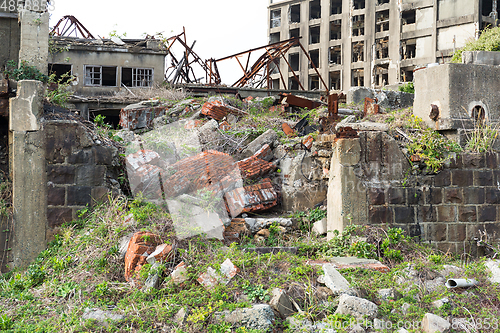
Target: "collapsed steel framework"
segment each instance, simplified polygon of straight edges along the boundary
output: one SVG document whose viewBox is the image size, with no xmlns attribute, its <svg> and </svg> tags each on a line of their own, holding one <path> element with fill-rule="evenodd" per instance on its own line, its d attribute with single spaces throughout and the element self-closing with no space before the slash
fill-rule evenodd
<svg viewBox="0 0 500 333">
<path fill-rule="evenodd" d="M 67 16 L 62 17 L 53 28 L 50 33 L 52 36 L 67 37 L 72 37 L 88 39 L 95 39 L 94 37 L 84 25 L 79 22 L 75 17 L 70 15 L 65 15 Z"/>
</svg>

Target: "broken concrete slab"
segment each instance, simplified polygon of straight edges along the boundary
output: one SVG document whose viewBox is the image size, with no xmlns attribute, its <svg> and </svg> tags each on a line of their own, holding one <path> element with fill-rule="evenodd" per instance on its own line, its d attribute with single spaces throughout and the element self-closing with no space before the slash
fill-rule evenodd
<svg viewBox="0 0 500 333">
<path fill-rule="evenodd" d="M 500 55 L 495 51 L 462 51 L 462 63 L 465 64 L 488 65 L 495 66 L 500 66 Z"/>
<path fill-rule="evenodd" d="M 492 259 L 485 261 L 485 266 L 488 268 L 491 273 L 491 276 L 489 277 L 488 278 L 491 283 L 500 283 L 500 260 L 490 260 Z"/>
<path fill-rule="evenodd" d="M 273 150 L 271 149 L 270 145 L 266 143 L 266 144 L 263 145 L 261 149 L 256 152 L 253 156 L 257 157 L 258 158 L 269 162 L 270 161 L 274 158 Z"/>
<path fill-rule="evenodd" d="M 226 259 L 221 265 L 219 273 L 211 267 L 208 267 L 206 272 L 200 275 L 197 281 L 201 284 L 207 289 L 211 289 L 220 284 L 224 284 L 224 285 L 228 284 L 231 279 L 239 272 L 239 268 L 238 268 L 232 263 L 230 259 Z"/>
<path fill-rule="evenodd" d="M 359 258 L 353 257 L 331 257 L 330 260 L 334 267 L 339 269 L 352 268 L 360 268 L 371 269 L 376 270 L 382 272 L 389 272 L 389 268 L 383 264 L 379 261 L 374 259 Z"/>
<path fill-rule="evenodd" d="M 335 268 L 332 264 L 323 264 L 324 280 L 325 285 L 336 295 L 338 295 L 350 292 L 351 288 L 349 283 Z"/>
<path fill-rule="evenodd" d="M 243 150 L 242 155 L 245 157 L 249 157 L 255 154 L 266 144 L 267 144 L 272 148 L 274 147 L 274 143 L 278 138 L 277 134 L 273 129 L 269 129 L 254 140 L 248 145 L 246 149 Z"/>
<path fill-rule="evenodd" d="M 414 98 L 414 94 L 397 91 L 373 89 L 365 87 L 353 87 L 349 89 L 346 98 L 348 104 L 352 103 L 359 104 L 364 102 L 367 97 L 371 99 L 377 99 L 380 107 L 386 109 L 390 109 L 407 108 L 413 106 Z"/>
<path fill-rule="evenodd" d="M 340 314 L 351 315 L 359 320 L 365 319 L 372 320 L 377 316 L 378 312 L 378 308 L 376 304 L 365 299 L 352 296 L 346 294 L 342 294 L 339 300 L 339 304 L 335 314 Z"/>
<path fill-rule="evenodd" d="M 275 319 L 273 310 L 268 304 L 259 304 L 249 308 L 237 309 L 233 311 L 214 312 L 213 316 L 216 321 L 223 321 L 231 323 L 237 326 L 243 326 L 248 329 L 258 330 L 260 332 L 269 332 L 272 328 Z"/>
<path fill-rule="evenodd" d="M 393 287 L 394 288 L 390 288 L 380 289 L 377 291 L 378 299 L 381 301 L 388 301 L 395 300 L 393 301 L 400 299 L 402 296 L 403 295 L 399 292 Z"/>
<path fill-rule="evenodd" d="M 319 235 L 322 235 L 327 233 L 327 219 L 325 218 L 321 219 L 323 220 L 318 221 L 313 224 L 312 231 Z"/>
<path fill-rule="evenodd" d="M 366 122 L 358 122 L 356 123 L 341 123 L 337 124 L 336 129 L 338 132 L 341 128 L 345 128 L 349 127 L 357 131 L 380 131 L 384 132 L 389 130 L 389 125 L 384 123 Z"/>
<path fill-rule="evenodd" d="M 110 311 L 104 311 L 100 309 L 92 308 L 94 309 L 86 308 L 82 317 L 82 319 L 87 320 L 93 320 L 97 321 L 102 324 L 106 325 L 106 322 L 118 322 L 124 320 L 125 318 L 123 315 L 117 314 Z"/>
<path fill-rule="evenodd" d="M 127 167 L 127 172 L 136 172 L 142 166 L 146 164 L 158 165 L 160 163 L 161 159 L 160 155 L 154 151 L 145 149 L 141 149 L 135 153 L 129 154 L 125 159 Z"/>
<path fill-rule="evenodd" d="M 181 284 L 188 280 L 188 278 L 187 274 L 188 274 L 186 265 L 184 262 L 180 262 L 174 269 L 170 275 L 172 279 L 172 281 L 176 284 Z"/>
<path fill-rule="evenodd" d="M 119 121 L 120 128 L 124 129 L 133 130 L 147 128 L 154 128 L 154 120 L 161 117 L 165 115 L 167 107 L 146 107 L 142 104 L 133 104 L 126 107 L 120 111 L 120 123 Z"/>
<path fill-rule="evenodd" d="M 252 233 L 256 233 L 260 230 L 269 226 L 273 224 L 278 224 L 279 226 L 286 227 L 291 227 L 293 224 L 293 220 L 290 218 L 285 218 L 277 217 L 275 218 L 246 218 L 244 219 L 247 226 Z"/>
<path fill-rule="evenodd" d="M 428 333 L 434 333 L 438 332 L 443 333 L 449 332 L 449 330 L 451 327 L 449 321 L 439 316 L 435 315 L 431 313 L 426 313 L 423 318 L 422 321 L 421 327 L 423 332 Z"/>
<path fill-rule="evenodd" d="M 278 288 L 274 288 L 272 292 L 272 297 L 269 304 L 273 309 L 279 313 L 282 318 L 288 317 L 294 314 L 296 310 L 289 297 L 283 289 Z"/>
</svg>

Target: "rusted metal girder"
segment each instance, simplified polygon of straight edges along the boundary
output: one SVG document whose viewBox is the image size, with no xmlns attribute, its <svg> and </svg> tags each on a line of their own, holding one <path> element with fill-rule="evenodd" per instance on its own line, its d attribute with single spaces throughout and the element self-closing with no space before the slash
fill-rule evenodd
<svg viewBox="0 0 500 333">
<path fill-rule="evenodd" d="M 328 88 L 325 82 L 321 76 L 315 65 L 311 60 L 305 49 L 301 44 L 299 40 L 302 37 L 297 37 L 255 48 L 215 60 L 213 59 L 210 60 L 210 69 L 212 69 L 218 62 L 235 58 L 243 72 L 243 76 L 232 85 L 236 87 L 242 87 L 250 85 L 253 81 L 258 83 L 254 87 L 258 88 L 262 83 L 267 81 L 268 83 L 267 87 L 270 88 L 270 72 L 269 68 L 274 64 L 276 59 L 283 59 L 297 81 L 301 89 L 305 90 L 291 65 L 286 57 L 287 52 L 291 47 L 298 46 L 304 53 L 323 84 L 326 92 L 328 92 Z M 253 52 L 261 51 L 264 50 L 264 54 L 261 55 L 253 65 L 249 67 L 250 58 Z M 287 86 L 280 68 L 278 67 L 280 77 L 285 87 Z M 245 67 L 239 59 L 239 58 L 246 55 L 247 57 Z M 259 80 L 255 78 L 259 76 L 263 78 Z"/>
<path fill-rule="evenodd" d="M 350 127 L 341 127 L 343 128 L 339 128 L 338 132 L 336 133 L 336 137 L 339 138 L 357 138 L 359 137 L 357 131 L 353 129 Z"/>
<path fill-rule="evenodd" d="M 174 76 L 171 83 L 192 83 L 197 81 L 193 67 L 194 64 L 198 64 L 205 73 L 205 77 L 207 82 L 214 80 L 218 85 L 221 81 L 217 71 L 213 71 L 212 68 L 207 65 L 207 62 L 202 60 L 193 50 L 194 45 L 196 41 L 189 48 L 187 41 L 185 28 L 183 28 L 183 33 L 170 37 L 165 41 L 168 43 L 167 54 L 171 56 L 171 66 L 166 69 L 165 78 L 168 80 L 173 74 Z M 172 51 L 172 46 L 177 42 L 184 48 L 183 55 L 179 62 Z M 193 60 L 188 59 L 191 56 Z M 189 78 L 191 74 L 193 79 Z M 182 80 L 178 79 L 182 78 Z"/>
<path fill-rule="evenodd" d="M 281 103 L 283 104 L 285 103 L 289 105 L 304 108 L 311 110 L 323 105 L 321 102 L 316 101 L 308 99 L 293 95 L 289 93 L 280 93 L 281 99 Z"/>
<path fill-rule="evenodd" d="M 89 32 L 85 26 L 81 23 L 75 17 L 70 15 L 66 15 L 59 20 L 50 33 L 50 35 L 54 36 L 67 37 L 73 37 L 89 39 L 95 39 L 93 35 Z"/>
<path fill-rule="evenodd" d="M 379 113 L 379 109 L 378 100 L 377 98 L 371 99 L 373 98 L 366 97 L 364 103 L 364 117 L 367 117 L 365 116 L 373 114 L 377 114 Z"/>
</svg>

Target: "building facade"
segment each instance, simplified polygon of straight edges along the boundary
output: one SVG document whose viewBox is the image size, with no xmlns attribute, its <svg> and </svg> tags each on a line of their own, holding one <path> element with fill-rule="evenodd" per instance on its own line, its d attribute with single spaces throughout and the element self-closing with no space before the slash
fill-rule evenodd
<svg viewBox="0 0 500 333">
<path fill-rule="evenodd" d="M 300 41 L 312 61 L 318 69 L 329 90 L 341 90 L 345 91 L 354 86 L 362 86 L 376 88 L 412 81 L 414 69 L 432 63 L 448 61 L 456 49 L 464 46 L 467 41 L 478 37 L 480 30 L 490 25 L 496 25 L 499 14 L 496 0 L 270 0 L 268 11 L 269 26 L 268 31 L 270 43 L 286 40 L 293 37 L 301 37 Z M 326 89 L 303 51 L 298 46 L 289 50 L 285 57 L 287 61 L 282 60 L 278 63 L 281 75 L 276 67 L 272 73 L 272 89 L 299 89 L 293 71 L 306 90 Z M 283 80 L 289 85 L 284 87 Z"/>
</svg>

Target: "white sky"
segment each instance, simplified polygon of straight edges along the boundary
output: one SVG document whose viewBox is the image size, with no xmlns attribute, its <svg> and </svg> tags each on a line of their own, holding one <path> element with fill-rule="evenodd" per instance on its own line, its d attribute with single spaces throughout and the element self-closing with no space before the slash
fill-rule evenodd
<svg viewBox="0 0 500 333">
<path fill-rule="evenodd" d="M 54 26 L 60 18 L 66 15 L 73 15 L 95 36 L 107 37 L 111 31 L 116 30 L 118 34 L 128 33 L 126 38 L 141 38 L 143 33 L 154 34 L 162 31 L 165 38 L 182 33 L 183 25 L 186 29 L 187 43 L 190 47 L 195 39 L 197 43 L 193 49 L 203 60 L 211 58 L 216 59 L 267 44 L 267 8 L 269 0 L 153 0 L 132 1 L 128 0 L 88 0 L 84 1 L 64 0 L 53 0 L 55 10 L 51 11 L 50 27 Z M 220 66 L 221 76 L 224 83 L 232 84 L 237 78 L 241 77 L 243 73 L 235 60 L 228 60 L 220 64 L 228 62 L 226 66 Z M 176 54 L 177 59 L 182 58 Z"/>
</svg>

